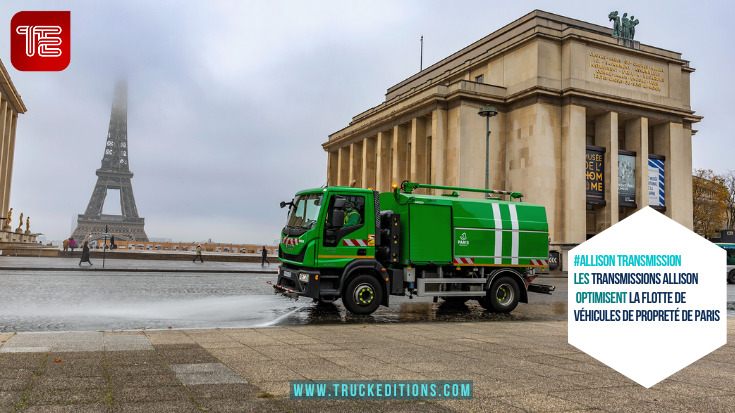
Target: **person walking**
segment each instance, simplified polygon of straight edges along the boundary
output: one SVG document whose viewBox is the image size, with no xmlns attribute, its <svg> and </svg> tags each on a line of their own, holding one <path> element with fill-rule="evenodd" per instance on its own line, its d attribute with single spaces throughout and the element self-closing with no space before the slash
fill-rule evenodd
<svg viewBox="0 0 735 413">
<path fill-rule="evenodd" d="M 91 266 L 93 265 L 90 260 L 90 255 L 89 250 L 88 243 L 89 242 L 85 241 L 82 248 L 81 258 L 80 259 L 79 265 L 80 267 L 82 262 L 88 262 Z"/>
<path fill-rule="evenodd" d="M 115 235 L 111 236 L 110 245 L 110 249 L 112 250 L 117 249 L 117 245 L 116 245 L 114 236 Z"/>
<path fill-rule="evenodd" d="M 262 267 L 266 262 L 269 266 L 270 264 L 270 263 L 267 258 L 268 252 L 265 247 L 264 245 L 261 252 L 262 256 L 262 260 L 261 265 Z"/>
<path fill-rule="evenodd" d="M 201 263 L 203 263 L 202 252 L 202 248 L 200 244 L 198 244 L 196 248 L 196 254 L 194 260 L 193 258 L 193 262 L 196 262 L 196 259 L 199 258 Z"/>
<path fill-rule="evenodd" d="M 69 241 L 69 247 L 71 251 L 72 255 L 73 253 L 75 248 L 77 248 L 77 244 L 74 238 L 70 238 Z"/>
</svg>

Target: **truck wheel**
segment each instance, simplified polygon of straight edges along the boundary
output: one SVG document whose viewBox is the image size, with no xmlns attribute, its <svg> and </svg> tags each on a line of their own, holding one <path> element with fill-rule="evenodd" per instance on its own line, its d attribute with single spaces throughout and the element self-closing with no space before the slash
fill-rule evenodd
<svg viewBox="0 0 735 413">
<path fill-rule="evenodd" d="M 514 310 L 519 302 L 520 296 L 519 288 L 516 282 L 511 277 L 503 276 L 493 282 L 490 289 L 487 294 L 487 300 L 494 311 L 500 313 L 508 313 Z"/>
<path fill-rule="evenodd" d="M 732 270 L 728 275 L 728 283 L 733 284 L 735 284 L 735 270 Z"/>
<path fill-rule="evenodd" d="M 382 301 L 382 290 L 376 278 L 366 274 L 362 274 L 353 279 L 348 283 L 347 288 L 343 291 L 342 300 L 347 310 L 354 314 L 361 315 L 365 315 L 373 313 L 379 306 Z"/>
</svg>

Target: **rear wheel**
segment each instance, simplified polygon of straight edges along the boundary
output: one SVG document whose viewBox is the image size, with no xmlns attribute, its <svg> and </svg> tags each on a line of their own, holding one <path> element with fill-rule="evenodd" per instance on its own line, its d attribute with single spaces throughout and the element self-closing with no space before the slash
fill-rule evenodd
<svg viewBox="0 0 735 413">
<path fill-rule="evenodd" d="M 735 284 L 735 270 L 732 270 L 728 275 L 728 283 L 733 284 Z"/>
<path fill-rule="evenodd" d="M 517 282 L 510 277 L 504 276 L 495 280 L 488 291 L 486 299 L 488 304 L 492 309 L 494 311 L 500 313 L 509 313 L 515 309 L 520 299 L 520 292 Z M 480 304 L 483 304 L 481 300 Z"/>
<path fill-rule="evenodd" d="M 487 294 L 486 296 L 478 297 L 477 300 L 478 302 L 485 310 L 490 311 L 494 311 L 491 305 L 490 304 L 489 296 Z"/>
<path fill-rule="evenodd" d="M 342 300 L 347 310 L 354 314 L 361 315 L 365 315 L 373 313 L 379 306 L 382 300 L 382 291 L 378 280 L 374 277 L 366 274 L 362 274 L 351 280 L 342 294 Z"/>
</svg>

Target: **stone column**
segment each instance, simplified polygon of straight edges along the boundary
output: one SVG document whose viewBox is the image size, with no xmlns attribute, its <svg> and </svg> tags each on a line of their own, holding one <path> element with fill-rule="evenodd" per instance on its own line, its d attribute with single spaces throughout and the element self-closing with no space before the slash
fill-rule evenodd
<svg viewBox="0 0 735 413">
<path fill-rule="evenodd" d="M 0 104 L 0 167 L 3 167 L 0 171 L 0 200 L 0 214 L 7 218 L 7 211 L 9 210 L 10 192 L 13 152 L 14 143 L 8 125 L 8 120 L 12 113 L 8 107 L 8 102 L 3 98 L 2 104 Z M 5 225 L 5 221 L 1 222 L 0 227 Z"/>
<path fill-rule="evenodd" d="M 391 176 L 390 172 L 391 166 L 390 151 L 392 134 L 388 131 L 383 131 L 378 133 L 376 140 L 376 184 L 378 192 L 386 192 L 390 190 L 391 184 L 390 180 Z"/>
<path fill-rule="evenodd" d="M 636 199 L 637 209 L 639 210 L 649 205 L 648 184 L 648 119 L 644 117 L 640 117 L 626 122 L 626 130 L 625 135 L 628 142 L 631 142 L 631 150 L 636 152 L 635 172 L 636 180 Z"/>
<path fill-rule="evenodd" d="M 674 201 L 677 207 L 672 216 L 678 222 L 689 229 L 693 231 L 693 203 L 692 162 L 692 135 L 691 124 L 687 125 L 681 125 L 681 139 L 677 153 L 672 153 L 672 159 L 679 159 L 678 168 L 680 173 L 677 182 L 678 191 L 674 194 L 678 197 Z"/>
<path fill-rule="evenodd" d="M 350 162 L 349 179 L 347 185 L 351 187 L 357 187 L 355 188 L 363 187 L 362 178 L 362 170 L 363 142 L 355 142 L 350 145 Z"/>
<path fill-rule="evenodd" d="M 571 244 L 576 244 L 584 242 L 586 238 L 586 160 L 585 153 L 586 116 L 584 107 L 575 105 L 567 105 L 562 108 L 561 144 L 562 148 L 561 154 L 562 176 L 562 192 L 558 198 L 561 202 L 560 208 L 563 216 L 561 228 L 552 235 L 552 240 L 562 243 Z"/>
<path fill-rule="evenodd" d="M 606 151 L 604 156 L 605 164 L 604 191 L 606 204 L 601 214 L 599 210 L 596 217 L 595 233 L 599 233 L 618 222 L 619 218 L 618 181 L 618 115 L 614 112 L 609 112 L 600 116 L 595 119 L 595 141 L 596 145 L 605 147 Z"/>
<path fill-rule="evenodd" d="M 349 159 L 350 151 L 350 146 L 345 146 L 338 149 L 339 153 L 338 164 L 338 172 L 337 185 L 342 186 L 348 186 L 347 182 L 349 178 L 350 168 L 350 157 Z"/>
<path fill-rule="evenodd" d="M 423 183 L 428 183 L 428 178 L 426 175 L 426 120 L 422 117 L 412 119 L 411 133 L 410 142 L 411 142 L 410 179 L 412 182 Z"/>
<path fill-rule="evenodd" d="M 406 127 L 403 125 L 396 125 L 393 129 L 393 134 L 392 147 L 393 151 L 392 158 L 392 173 L 391 177 L 392 183 L 400 185 L 402 181 L 408 178 L 406 165 L 407 161 L 406 154 L 408 141 Z"/>
<path fill-rule="evenodd" d="M 684 129 L 682 124 L 670 122 L 654 127 L 654 143 L 657 153 L 665 156 L 664 167 L 664 181 L 666 216 L 691 229 L 693 225 L 692 177 L 691 138 L 691 131 Z M 676 167 L 672 167 L 675 163 Z"/>
<path fill-rule="evenodd" d="M 372 136 L 363 140 L 362 150 L 362 181 L 363 187 L 376 189 L 377 186 L 376 181 L 376 137 Z"/>
<path fill-rule="evenodd" d="M 327 183 L 328 186 L 334 186 L 338 185 L 339 157 L 339 149 L 333 150 L 328 153 L 328 160 Z"/>
<path fill-rule="evenodd" d="M 432 148 L 430 156 L 432 160 L 431 165 L 431 183 L 438 185 L 445 185 L 445 179 L 446 158 L 447 122 L 447 111 L 444 109 L 437 109 L 432 112 Z M 434 193 L 438 194 L 442 192 L 435 189 Z"/>
</svg>

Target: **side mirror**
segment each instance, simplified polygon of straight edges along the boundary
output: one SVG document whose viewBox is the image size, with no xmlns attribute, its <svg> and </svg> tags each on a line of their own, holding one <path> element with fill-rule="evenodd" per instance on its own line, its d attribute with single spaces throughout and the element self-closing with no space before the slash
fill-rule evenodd
<svg viewBox="0 0 735 413">
<path fill-rule="evenodd" d="M 282 201 L 280 203 L 280 208 L 284 208 L 286 206 L 286 202 Z"/>
<path fill-rule="evenodd" d="M 344 211 L 340 210 L 334 210 L 332 214 L 331 227 L 341 228 L 344 224 Z"/>
</svg>

